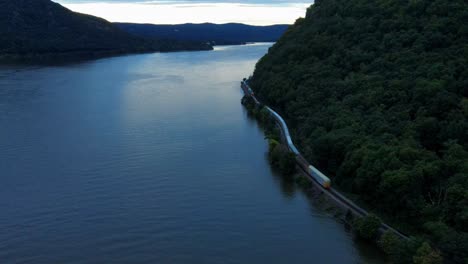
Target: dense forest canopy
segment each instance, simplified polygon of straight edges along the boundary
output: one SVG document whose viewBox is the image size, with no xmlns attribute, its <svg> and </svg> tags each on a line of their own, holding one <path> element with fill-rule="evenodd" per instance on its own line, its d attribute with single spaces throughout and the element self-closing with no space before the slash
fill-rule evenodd
<svg viewBox="0 0 468 264">
<path fill-rule="evenodd" d="M 106 20 L 92 16 L 73 12 L 56 3 L 49 0 L 0 0 L 0 57 L 11 54 L 18 55 L 37 55 L 51 53 L 91 52 L 96 53 L 117 53 L 151 51 L 161 51 L 203 49 L 212 49 L 208 44 L 195 42 L 145 40 L 129 34 Z"/>
<path fill-rule="evenodd" d="M 265 102 L 280 112 L 287 120 L 298 146 L 308 159 L 331 176 L 334 186 L 357 197 L 363 203 L 407 232 L 429 238 L 448 256 L 458 262 L 468 261 L 468 49 L 468 2 L 464 0 L 379 0 L 375 1 L 353 0 L 318 0 L 308 10 L 305 18 L 298 20 L 258 63 L 250 82 L 257 95 Z"/>
</svg>

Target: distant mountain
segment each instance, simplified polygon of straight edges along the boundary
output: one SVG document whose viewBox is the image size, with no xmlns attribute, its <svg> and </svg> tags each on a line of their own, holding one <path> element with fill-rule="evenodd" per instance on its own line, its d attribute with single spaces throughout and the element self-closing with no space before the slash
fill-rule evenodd
<svg viewBox="0 0 468 264">
<path fill-rule="evenodd" d="M 231 44 L 240 44 L 248 42 L 274 42 L 281 37 L 288 27 L 288 25 L 256 26 L 235 23 L 223 24 L 213 24 L 209 23 L 199 24 L 161 25 L 144 24 L 114 23 L 119 27 L 125 31 L 136 36 L 148 38 L 170 39 L 188 41 L 200 41 L 209 42 L 216 45 Z"/>
<path fill-rule="evenodd" d="M 92 16 L 73 12 L 56 3 L 49 0 L 0 0 L 0 57 L 33 57 L 60 53 L 67 54 L 74 53 L 91 55 L 154 51 L 192 50 L 211 49 L 210 45 L 190 42 L 147 40 L 129 34 L 106 20 Z"/>
</svg>

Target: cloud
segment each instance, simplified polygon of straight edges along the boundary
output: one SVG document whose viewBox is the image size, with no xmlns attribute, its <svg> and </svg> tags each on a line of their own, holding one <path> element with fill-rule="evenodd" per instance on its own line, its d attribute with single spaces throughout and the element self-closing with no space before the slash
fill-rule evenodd
<svg viewBox="0 0 468 264">
<path fill-rule="evenodd" d="M 77 1 L 63 0 L 55 0 L 71 10 L 101 17 L 112 22 L 125 22 L 142 23 L 165 24 L 198 23 L 212 22 L 213 23 L 226 23 L 233 22 L 257 25 L 286 24 L 291 24 L 298 18 L 304 16 L 306 8 L 311 4 L 298 1 L 299 2 L 248 0 L 235 2 L 227 1 L 179 1 L 175 0 L 169 1 L 123 1 L 93 2 L 86 0 Z"/>
</svg>

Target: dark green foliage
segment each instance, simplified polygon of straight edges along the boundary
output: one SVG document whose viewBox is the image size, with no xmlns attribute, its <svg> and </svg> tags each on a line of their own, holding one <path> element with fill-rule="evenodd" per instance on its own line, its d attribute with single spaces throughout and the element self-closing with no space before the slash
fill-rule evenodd
<svg viewBox="0 0 468 264">
<path fill-rule="evenodd" d="M 278 140 L 272 138 L 266 137 L 267 140 L 268 138 L 269 148 L 269 152 L 272 153 L 275 148 L 279 145 L 281 144 L 278 141 Z"/>
<path fill-rule="evenodd" d="M 73 12 L 49 0 L 0 0 L 0 57 L 31 57 L 49 54 L 76 53 L 81 55 L 94 54 L 114 54 L 131 52 L 162 51 L 200 49 L 207 49 L 212 48 L 206 44 L 171 41 L 144 40 L 129 34 L 121 30 L 116 26 L 106 20 L 92 16 Z"/>
<path fill-rule="evenodd" d="M 247 108 L 248 112 L 256 118 L 265 131 L 266 136 L 264 138 L 268 140 L 269 146 L 269 150 L 268 154 L 270 163 L 286 176 L 292 176 L 296 171 L 296 156 L 292 153 L 289 150 L 286 146 L 280 143 L 281 137 L 280 132 L 274 120 L 270 114 L 265 107 L 258 107 L 250 96 L 244 96 L 242 99 L 242 104 Z"/>
<path fill-rule="evenodd" d="M 381 220 L 376 216 L 372 214 L 370 214 L 362 218 L 356 218 L 353 224 L 353 227 L 359 237 L 363 238 L 367 240 L 371 240 L 375 239 L 378 233 L 378 231 L 381 225 Z"/>
<path fill-rule="evenodd" d="M 306 18 L 298 20 L 258 63 L 250 84 L 261 100 L 279 111 L 288 123 L 296 143 L 307 159 L 331 176 L 333 182 L 345 191 L 356 195 L 371 208 L 403 227 L 405 231 L 427 235 L 446 255 L 460 263 L 468 258 L 466 239 L 468 224 L 468 26 L 468 2 L 463 0 L 408 1 L 392 0 L 371 1 L 353 0 L 318 0 L 308 9 Z M 438 238 L 424 226 L 432 222 L 442 223 L 448 229 Z"/>
<path fill-rule="evenodd" d="M 416 264 L 425 263 L 429 264 L 432 263 L 441 263 L 442 259 L 439 252 L 431 248 L 429 244 L 420 239 L 412 238 L 405 240 L 401 239 L 392 232 L 387 230 L 380 238 L 378 242 L 379 247 L 390 257 L 391 263 L 397 264 L 418 263 Z"/>
<path fill-rule="evenodd" d="M 269 161 L 272 165 L 280 170 L 282 174 L 287 176 L 291 176 L 295 173 L 296 169 L 295 155 L 289 151 L 287 147 L 284 145 L 276 143 L 272 143 L 270 139 Z"/>
<path fill-rule="evenodd" d="M 299 186 L 306 189 L 312 187 L 312 183 L 311 183 L 310 179 L 309 179 L 304 176 L 300 176 L 295 179 L 295 180 L 298 186 Z"/>
<path fill-rule="evenodd" d="M 397 246 L 395 255 L 391 256 L 392 263 L 397 264 L 407 264 L 414 263 L 414 257 L 417 253 L 417 251 L 421 246 L 424 242 L 424 241 L 418 238 L 412 237 L 409 240 L 403 241 Z"/>
<path fill-rule="evenodd" d="M 404 242 L 397 236 L 391 231 L 386 231 L 380 238 L 378 242 L 379 247 L 389 256 L 393 259 L 394 258 L 398 257 L 397 254 L 400 248 Z"/>
<path fill-rule="evenodd" d="M 465 232 L 458 232 L 444 223 L 439 221 L 440 222 L 429 222 L 424 225 L 424 229 L 427 234 L 431 237 L 433 241 L 443 253 L 447 252 L 449 257 L 458 263 L 465 263 L 468 259 L 468 234 Z"/>
<path fill-rule="evenodd" d="M 417 251 L 415 257 L 414 255 L 413 260 L 415 264 L 441 264 L 443 263 L 442 258 L 437 250 L 432 249 L 432 247 L 426 242 L 425 241 Z"/>
<path fill-rule="evenodd" d="M 256 116 L 258 120 L 264 127 L 267 134 L 267 135 L 271 135 L 275 129 L 276 127 L 277 129 L 276 124 L 274 120 L 271 115 L 265 107 L 264 107 L 257 109 L 257 113 Z M 275 138 L 278 140 L 279 140 L 279 134 L 277 134 Z"/>
<path fill-rule="evenodd" d="M 280 161 L 279 166 L 280 169 L 286 174 L 294 174 L 296 171 L 296 157 L 293 153 L 288 150 L 287 151 L 287 152 Z"/>
<path fill-rule="evenodd" d="M 244 105 L 249 112 L 253 112 L 256 108 L 256 106 L 255 101 L 251 98 L 253 97 L 247 96 L 245 94 L 241 100 L 242 105 Z"/>
<path fill-rule="evenodd" d="M 241 102 L 247 110 L 249 115 L 257 120 L 262 128 L 264 129 L 266 135 L 265 138 L 269 139 L 273 139 L 280 142 L 280 133 L 278 128 L 276 125 L 275 121 L 265 107 L 256 105 L 255 101 L 249 96 L 244 96 L 241 101 Z"/>
</svg>

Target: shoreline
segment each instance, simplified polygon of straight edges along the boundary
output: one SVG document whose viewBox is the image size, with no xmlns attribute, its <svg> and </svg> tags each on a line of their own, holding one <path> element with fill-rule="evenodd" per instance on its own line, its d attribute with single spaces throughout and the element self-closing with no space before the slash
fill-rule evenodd
<svg viewBox="0 0 468 264">
<path fill-rule="evenodd" d="M 313 185 L 330 199 L 330 201 L 333 201 L 335 205 L 342 209 L 346 211 L 347 216 L 350 212 L 353 216 L 362 217 L 367 217 L 370 213 L 366 210 L 357 205 L 354 201 L 346 197 L 337 190 L 332 187 L 329 189 L 327 189 L 320 184 L 317 180 L 306 171 L 296 159 L 296 165 L 299 169 L 298 172 L 302 175 L 306 177 Z M 401 239 L 407 240 L 410 238 L 405 234 L 383 222 L 381 222 L 381 226 L 379 229 L 379 233 L 382 234 L 388 231 L 392 232 L 396 235 Z M 251 91 L 251 89 L 248 85 L 246 80 L 244 80 L 241 86 L 245 96 L 248 96 L 253 99 L 256 105 L 265 107 L 268 109 L 272 109 L 267 106 L 262 104 L 254 95 Z M 284 144 L 284 134 L 289 135 L 289 129 L 287 125 L 281 116 L 277 113 L 271 110 L 270 114 L 273 113 L 272 115 L 276 122 L 280 122 L 284 124 L 284 128 L 280 125 L 280 129 L 282 136 L 282 141 Z M 307 164 L 311 164 L 305 160 L 293 144 L 293 149 L 289 149 L 292 153 L 296 152 L 297 157 L 304 160 Z"/>
<path fill-rule="evenodd" d="M 0 54 L 0 64 L 5 65 L 11 64 L 40 65 L 70 63 L 107 58 L 134 55 L 156 53 L 188 52 L 205 51 L 213 51 L 214 49 L 211 45 L 211 48 L 205 49 L 193 49 L 167 50 L 154 50 L 132 51 L 113 50 L 105 51 L 79 51 L 40 53 L 26 53 L 22 54 L 18 53 L 8 53 Z"/>
<path fill-rule="evenodd" d="M 229 44 L 211 45 L 209 48 L 193 49 L 157 50 L 131 51 L 114 50 L 104 51 L 92 51 L 92 50 L 60 52 L 36 53 L 8 53 L 0 54 L 0 65 L 56 65 L 81 62 L 106 58 L 134 55 L 157 53 L 166 53 L 191 52 L 214 51 L 217 47 L 240 46 L 266 44 L 273 42 L 247 42 L 245 43 Z"/>
</svg>

